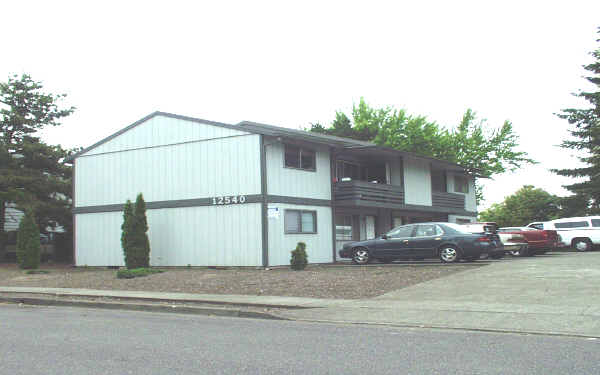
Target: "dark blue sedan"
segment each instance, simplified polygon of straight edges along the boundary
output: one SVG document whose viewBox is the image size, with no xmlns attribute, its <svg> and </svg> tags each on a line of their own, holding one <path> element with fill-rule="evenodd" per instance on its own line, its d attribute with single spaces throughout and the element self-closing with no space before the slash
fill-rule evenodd
<svg viewBox="0 0 600 375">
<path fill-rule="evenodd" d="M 397 259 L 415 259 L 438 258 L 445 263 L 454 263 L 462 259 L 470 261 L 478 259 L 485 254 L 489 255 L 504 252 L 502 243 L 484 235 L 470 233 L 458 224 L 441 223 L 420 223 L 400 226 L 381 236 L 373 239 L 357 242 L 346 243 L 339 252 L 340 258 L 351 258 L 355 264 L 366 264 L 375 259 L 385 262 L 390 262 Z"/>
</svg>

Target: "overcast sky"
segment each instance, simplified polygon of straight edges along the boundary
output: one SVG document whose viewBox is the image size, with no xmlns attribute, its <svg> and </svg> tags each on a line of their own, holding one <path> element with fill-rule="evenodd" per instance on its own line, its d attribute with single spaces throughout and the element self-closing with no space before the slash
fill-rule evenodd
<svg viewBox="0 0 600 375">
<path fill-rule="evenodd" d="M 362 95 L 371 106 L 392 106 L 425 116 L 445 126 L 456 126 L 467 107 L 473 109 L 493 127 L 499 127 L 507 119 L 512 122 L 523 147 L 539 163 L 485 182 L 486 200 L 479 209 L 502 200 L 526 183 L 560 195 L 568 194 L 560 186 L 570 182 L 547 171 L 550 167 L 568 167 L 576 163 L 571 152 L 554 147 L 566 136 L 567 123 L 552 115 L 561 109 L 584 104 L 570 94 L 586 87 L 582 65 L 592 61 L 588 53 L 598 47 L 596 29 L 600 24 L 600 1 L 361 1 L 331 1 L 265 2 L 259 1 L 121 2 L 3 1 L 1 7 L 0 81 L 5 81 L 10 73 L 28 73 L 44 83 L 47 91 L 69 94 L 66 104 L 78 107 L 60 128 L 47 129 L 42 136 L 48 142 L 69 147 L 88 146 L 156 110 L 230 123 L 248 120 L 295 128 L 306 127 L 312 122 L 330 123 L 338 109 L 347 113 Z"/>
</svg>

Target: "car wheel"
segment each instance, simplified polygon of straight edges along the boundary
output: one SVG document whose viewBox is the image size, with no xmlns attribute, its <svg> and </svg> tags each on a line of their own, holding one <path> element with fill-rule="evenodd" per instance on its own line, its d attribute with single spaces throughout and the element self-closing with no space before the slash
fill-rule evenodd
<svg viewBox="0 0 600 375">
<path fill-rule="evenodd" d="M 587 239 L 577 239 L 573 241 L 573 248 L 577 251 L 583 252 L 588 251 L 590 250 L 592 246 L 591 242 Z"/>
<path fill-rule="evenodd" d="M 452 246 L 444 246 L 442 247 L 441 247 L 439 252 L 440 260 L 444 263 L 454 263 L 459 261 L 460 259 L 460 255 L 459 250 Z"/>
<path fill-rule="evenodd" d="M 361 265 L 368 264 L 371 260 L 369 251 L 368 249 L 363 247 L 359 247 L 354 250 L 354 254 L 352 260 L 355 264 Z"/>
</svg>

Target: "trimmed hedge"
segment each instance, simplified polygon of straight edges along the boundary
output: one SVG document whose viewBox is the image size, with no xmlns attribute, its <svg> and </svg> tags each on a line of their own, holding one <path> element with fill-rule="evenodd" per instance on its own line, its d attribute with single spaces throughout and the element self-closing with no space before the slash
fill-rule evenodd
<svg viewBox="0 0 600 375">
<path fill-rule="evenodd" d="M 163 270 L 147 268 L 137 268 L 133 269 L 123 269 L 118 271 L 117 274 L 117 278 L 124 279 L 131 279 L 137 277 L 142 277 L 157 273 L 160 273 L 164 272 Z"/>
</svg>

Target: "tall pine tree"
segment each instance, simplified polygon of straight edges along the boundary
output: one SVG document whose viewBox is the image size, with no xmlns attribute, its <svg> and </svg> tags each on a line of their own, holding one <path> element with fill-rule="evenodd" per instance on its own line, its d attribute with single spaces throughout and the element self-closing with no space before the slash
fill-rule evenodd
<svg viewBox="0 0 600 375">
<path fill-rule="evenodd" d="M 582 178 L 583 181 L 564 186 L 571 192 L 588 202 L 587 213 L 600 213 L 600 208 L 600 47 L 591 53 L 595 60 L 584 67 L 590 74 L 584 78 L 595 87 L 588 91 L 583 91 L 575 95 L 586 100 L 591 105 L 587 108 L 571 108 L 562 110 L 558 115 L 561 119 L 566 119 L 572 127 L 569 131 L 573 138 L 562 142 L 561 147 L 576 150 L 584 154 L 578 158 L 585 166 L 571 169 L 554 169 L 553 171 L 562 176 Z M 600 26 L 597 32 L 600 36 Z"/>
<path fill-rule="evenodd" d="M 58 146 L 46 145 L 36 134 L 41 129 L 60 125 L 60 120 L 73 112 L 75 108 L 60 108 L 58 104 L 65 96 L 45 93 L 41 82 L 34 81 L 28 74 L 20 76 L 12 75 L 7 82 L 0 82 L 0 254 L 3 246 L 5 210 L 8 203 L 16 204 L 18 208 L 24 211 L 32 209 L 40 229 L 61 225 L 70 232 L 72 218 L 70 210 L 71 206 L 71 167 L 64 164 L 64 159 L 70 152 Z"/>
</svg>

